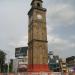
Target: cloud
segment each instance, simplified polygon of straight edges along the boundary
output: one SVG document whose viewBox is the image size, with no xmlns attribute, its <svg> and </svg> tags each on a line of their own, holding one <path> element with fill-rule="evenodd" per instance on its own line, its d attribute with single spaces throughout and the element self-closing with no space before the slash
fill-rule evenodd
<svg viewBox="0 0 75 75">
<path fill-rule="evenodd" d="M 65 55 L 67 57 L 71 55 L 75 54 L 75 53 L 71 53 L 74 52 L 75 46 L 75 41 L 74 43 L 69 41 L 70 40 L 65 40 L 60 38 L 53 35 L 49 36 L 51 35 L 48 35 L 48 43 L 49 51 L 54 51 L 54 54 L 59 55 L 61 55 L 59 56 L 65 58 Z M 72 52 L 68 54 L 64 53 L 66 52 L 70 52 L 71 49 Z"/>
<path fill-rule="evenodd" d="M 56 49 L 58 48 L 61 49 L 65 46 L 66 46 L 67 43 L 68 45 L 68 41 L 60 38 L 52 35 L 48 35 L 48 37 L 49 45 L 52 45 L 49 47 L 55 48 L 53 49 L 57 48 Z"/>
<path fill-rule="evenodd" d="M 26 36 L 25 36 L 18 40 L 11 41 L 7 44 L 10 46 L 15 48 L 18 47 L 23 47 L 27 46 L 28 38 L 27 34 Z"/>
<path fill-rule="evenodd" d="M 58 4 L 60 5 L 57 4 L 55 5 L 50 5 L 48 8 L 48 17 L 47 15 L 48 19 L 47 17 L 49 23 L 53 23 L 52 26 L 55 25 L 53 26 L 61 25 L 62 22 L 65 26 L 73 25 L 75 23 L 74 19 L 75 21 L 75 11 L 70 5 L 66 4 Z"/>
<path fill-rule="evenodd" d="M 73 55 L 75 55 L 75 27 L 75 0 L 44 0 L 44 7 L 47 8 L 47 24 L 48 38 L 48 42 L 49 50 L 53 50 L 54 51 L 59 55 L 62 57 L 67 57 Z M 30 8 L 30 4 L 31 2 L 30 0 L 24 1 L 26 0 L 1 0 L 0 3 L 0 48 L 5 50 L 4 51 L 8 54 L 8 57 L 14 57 L 15 47 L 23 46 L 27 45 L 28 35 L 28 16 L 27 14 Z M 65 53 L 69 52 L 68 53 L 68 54 Z"/>
<path fill-rule="evenodd" d="M 20 1 L 22 0 L 11 0 L 13 1 L 9 0 L 3 0 L 1 1 L 0 2 L 0 48 L 6 52 L 7 56 L 8 57 L 13 58 L 15 55 L 15 48 L 21 46 L 19 47 L 27 45 L 27 41 L 26 37 L 27 39 L 28 27 L 27 29 L 28 25 L 28 20 L 27 11 L 28 11 L 30 10 L 26 8 L 28 8 L 31 7 L 27 5 L 30 3 L 30 0 L 27 0 L 27 2 L 23 1 L 25 0 Z"/>
<path fill-rule="evenodd" d="M 50 0 L 46 2 L 50 2 L 47 4 L 47 12 L 48 10 L 47 15 L 47 24 L 48 34 L 48 38 L 49 46 L 48 44 L 49 50 L 53 50 L 54 52 L 62 57 L 66 57 L 75 55 L 75 50 L 74 52 L 75 46 L 75 37 L 74 39 L 75 33 L 74 29 L 75 27 L 75 5 L 73 5 L 74 1 L 75 0 L 57 0 L 59 1 L 55 0 Z"/>
</svg>

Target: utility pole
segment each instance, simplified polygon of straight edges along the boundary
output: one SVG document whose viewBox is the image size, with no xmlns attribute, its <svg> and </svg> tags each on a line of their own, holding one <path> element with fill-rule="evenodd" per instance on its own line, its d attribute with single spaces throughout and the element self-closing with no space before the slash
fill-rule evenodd
<svg viewBox="0 0 75 75">
<path fill-rule="evenodd" d="M 0 65 L 0 73 L 1 71 L 1 63 Z"/>
</svg>

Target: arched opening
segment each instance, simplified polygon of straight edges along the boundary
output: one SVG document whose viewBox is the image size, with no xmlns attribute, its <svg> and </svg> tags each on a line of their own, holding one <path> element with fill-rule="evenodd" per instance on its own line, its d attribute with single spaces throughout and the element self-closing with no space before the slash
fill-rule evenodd
<svg viewBox="0 0 75 75">
<path fill-rule="evenodd" d="M 37 3 L 37 6 L 40 7 L 40 3 Z"/>
</svg>

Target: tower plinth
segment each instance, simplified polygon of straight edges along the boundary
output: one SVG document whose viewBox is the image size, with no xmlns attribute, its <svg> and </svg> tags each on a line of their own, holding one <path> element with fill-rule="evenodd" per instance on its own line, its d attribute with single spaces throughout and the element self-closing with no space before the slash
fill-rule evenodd
<svg viewBox="0 0 75 75">
<path fill-rule="evenodd" d="M 48 65 L 48 47 L 47 42 L 48 44 L 47 40 L 47 36 L 46 23 L 46 9 L 42 7 L 42 5 L 43 1 L 41 0 L 32 0 L 31 4 L 31 8 L 29 12 L 28 13 L 29 18 L 28 33 L 28 71 L 31 72 L 49 72 Z"/>
</svg>

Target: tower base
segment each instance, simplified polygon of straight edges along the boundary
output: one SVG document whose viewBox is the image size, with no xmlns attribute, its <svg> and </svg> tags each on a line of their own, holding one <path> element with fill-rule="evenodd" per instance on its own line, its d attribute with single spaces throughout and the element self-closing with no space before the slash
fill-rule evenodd
<svg viewBox="0 0 75 75">
<path fill-rule="evenodd" d="M 50 72 L 50 71 L 47 64 L 39 64 L 31 65 L 33 64 L 29 65 L 28 66 L 28 75 L 51 75 Z"/>
</svg>

